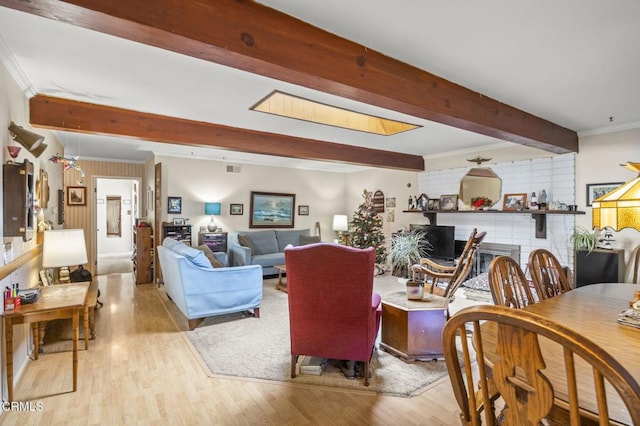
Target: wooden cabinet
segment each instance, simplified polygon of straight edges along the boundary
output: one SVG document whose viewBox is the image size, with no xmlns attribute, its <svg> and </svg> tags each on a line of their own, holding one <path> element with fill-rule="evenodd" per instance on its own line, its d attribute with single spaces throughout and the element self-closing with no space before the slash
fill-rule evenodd
<svg viewBox="0 0 640 426">
<path fill-rule="evenodd" d="M 133 253 L 132 257 L 133 265 L 133 271 L 136 284 L 147 283 L 153 282 L 154 272 L 154 255 L 155 249 L 154 245 L 153 230 L 149 225 L 144 227 L 134 227 L 133 238 Z"/>
<path fill-rule="evenodd" d="M 24 241 L 30 241 L 33 237 L 35 216 L 33 207 L 34 197 L 34 167 L 32 163 L 25 159 L 23 163 L 10 162 L 3 165 L 3 197 L 4 201 L 3 206 L 3 227 L 4 237 L 22 237 Z"/>
<path fill-rule="evenodd" d="M 163 222 L 162 228 L 163 232 L 163 238 L 168 237 L 181 241 L 187 245 L 191 247 L 191 225 L 176 225 L 167 222 Z"/>
<path fill-rule="evenodd" d="M 624 282 L 624 250 L 616 249 L 595 249 L 590 253 L 583 251 L 576 251 L 576 287 L 597 283 L 620 283 Z"/>
<path fill-rule="evenodd" d="M 198 237 L 198 245 L 207 245 L 214 252 L 227 252 L 227 232 L 199 232 Z"/>
</svg>

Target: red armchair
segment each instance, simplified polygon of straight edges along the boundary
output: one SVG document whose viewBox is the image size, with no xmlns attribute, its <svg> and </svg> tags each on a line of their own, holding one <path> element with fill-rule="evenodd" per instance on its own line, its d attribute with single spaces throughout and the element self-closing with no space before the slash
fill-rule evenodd
<svg viewBox="0 0 640 426">
<path fill-rule="evenodd" d="M 285 248 L 285 257 L 289 306 L 291 350 L 291 377 L 295 379 L 297 359 L 301 355 L 314 356 L 339 360 L 359 361 L 364 363 L 364 385 L 369 386 L 369 364 L 380 323 L 380 295 L 373 293 L 373 284 L 375 253 L 374 248 L 360 249 L 329 243 L 318 243 L 296 247 Z"/>
</svg>

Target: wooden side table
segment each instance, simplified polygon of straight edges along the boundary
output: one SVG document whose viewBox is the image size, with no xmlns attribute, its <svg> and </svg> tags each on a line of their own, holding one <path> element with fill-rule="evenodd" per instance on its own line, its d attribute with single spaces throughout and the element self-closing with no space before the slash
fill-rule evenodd
<svg viewBox="0 0 640 426">
<path fill-rule="evenodd" d="M 276 289 L 282 291 L 286 293 L 288 292 L 287 287 L 287 283 L 283 281 L 283 273 L 286 274 L 286 265 L 274 265 L 274 267 L 278 272 L 278 282 L 276 286 Z"/>
<path fill-rule="evenodd" d="M 408 300 L 405 291 L 400 291 L 389 294 L 382 299 L 382 334 L 380 347 L 386 351 L 398 356 L 409 363 L 418 360 L 431 360 L 443 357 L 442 338 L 442 332 L 446 319 L 448 300 L 445 298 L 429 294 L 424 295 L 423 300 Z"/>
<path fill-rule="evenodd" d="M 79 321 L 80 311 L 84 309 L 85 345 L 88 349 L 89 327 L 89 317 L 87 301 L 87 296 L 90 282 L 61 284 L 42 287 L 40 299 L 36 303 L 21 305 L 18 309 L 3 312 L 1 316 L 4 320 L 5 332 L 7 385 L 8 393 L 8 401 L 13 401 L 13 325 L 18 324 L 33 323 L 32 329 L 34 336 L 34 358 L 38 360 L 38 322 L 56 319 L 71 318 L 73 334 L 73 356 L 72 360 L 73 374 L 73 392 L 77 390 Z"/>
</svg>

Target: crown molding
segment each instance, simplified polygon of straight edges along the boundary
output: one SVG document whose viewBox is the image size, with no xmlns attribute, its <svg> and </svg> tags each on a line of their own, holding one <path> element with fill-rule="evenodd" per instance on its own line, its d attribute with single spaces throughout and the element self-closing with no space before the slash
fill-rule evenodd
<svg viewBox="0 0 640 426">
<path fill-rule="evenodd" d="M 0 60 L 5 66 L 16 83 L 28 99 L 36 95 L 37 93 L 33 85 L 20 66 L 14 55 L 0 34 Z"/>
</svg>

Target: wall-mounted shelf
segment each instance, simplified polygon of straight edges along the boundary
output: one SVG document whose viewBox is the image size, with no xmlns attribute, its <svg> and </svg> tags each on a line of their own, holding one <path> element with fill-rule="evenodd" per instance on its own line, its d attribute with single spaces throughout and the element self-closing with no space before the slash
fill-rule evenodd
<svg viewBox="0 0 640 426">
<path fill-rule="evenodd" d="M 421 212 L 424 216 L 428 218 L 430 223 L 434 225 L 437 224 L 437 214 L 508 214 L 512 215 L 517 214 L 524 214 L 531 215 L 536 223 L 536 238 L 546 239 L 547 230 L 546 229 L 546 219 L 547 215 L 582 215 L 586 213 L 583 211 L 549 210 L 531 210 L 513 211 L 491 210 L 427 210 L 425 211 L 409 210 L 403 212 L 414 213 Z"/>
</svg>

